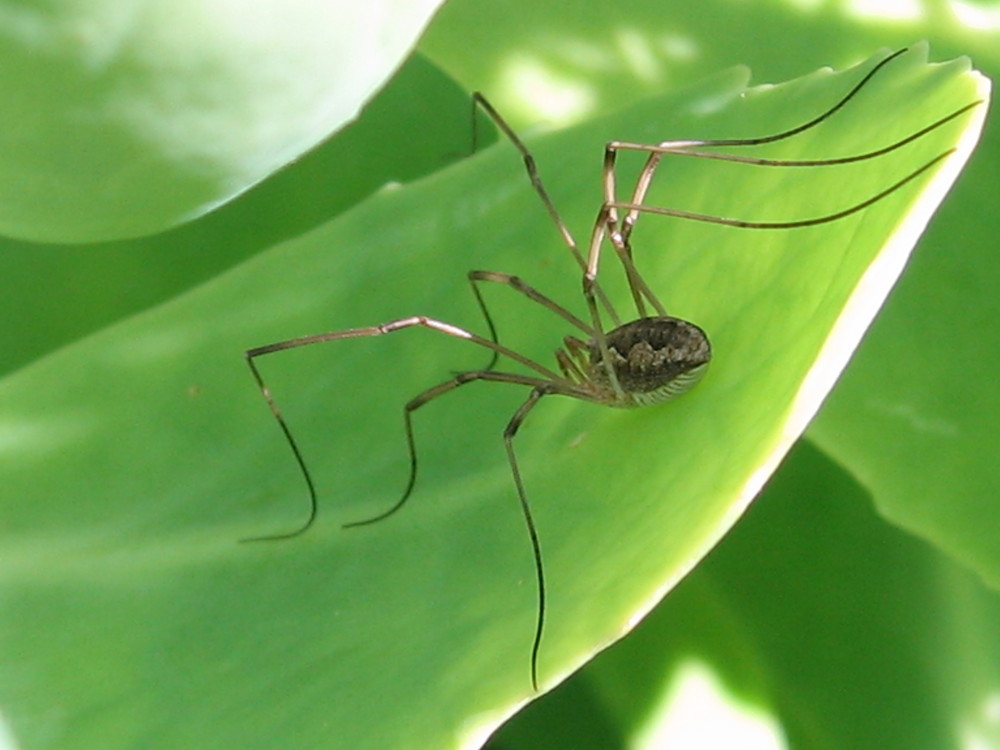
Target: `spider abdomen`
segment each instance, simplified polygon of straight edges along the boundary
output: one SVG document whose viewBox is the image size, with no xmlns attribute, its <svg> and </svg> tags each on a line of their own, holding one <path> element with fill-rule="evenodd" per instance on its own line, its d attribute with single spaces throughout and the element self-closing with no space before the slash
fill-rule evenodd
<svg viewBox="0 0 1000 750">
<path fill-rule="evenodd" d="M 673 398 L 692 388 L 704 375 L 711 357 L 711 347 L 705 332 L 695 324 L 673 317 L 661 316 L 643 318 L 627 323 L 609 332 L 606 339 L 612 366 L 623 394 L 615 398 L 612 405 L 623 407 L 643 406 L 662 402 Z M 590 351 L 590 376 L 593 381 L 611 389 L 600 347 L 594 340 L 587 343 Z"/>
</svg>

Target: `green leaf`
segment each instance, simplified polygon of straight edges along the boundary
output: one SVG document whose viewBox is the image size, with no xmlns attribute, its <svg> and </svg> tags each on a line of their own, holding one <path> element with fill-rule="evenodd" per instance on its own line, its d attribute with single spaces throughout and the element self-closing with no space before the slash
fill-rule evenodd
<svg viewBox="0 0 1000 750">
<path fill-rule="evenodd" d="M 378 514 L 397 499 L 407 470 L 398 412 L 407 399 L 457 370 L 483 367 L 489 354 L 458 339 L 417 331 L 301 349 L 260 360 L 261 367 L 312 468 L 322 498 L 319 524 L 294 541 L 239 544 L 236 539 L 293 528 L 305 514 L 305 491 L 286 447 L 240 359 L 247 347 L 331 328 L 368 325 L 419 312 L 482 329 L 462 272 L 481 267 L 516 273 L 583 316 L 579 277 L 508 144 L 501 145 L 405 188 L 385 190 L 324 227 L 271 250 L 176 300 L 40 361 L 3 381 L 0 402 L 4 601 L 0 705 L 24 748 L 145 747 L 472 747 L 531 695 L 528 657 L 536 613 L 533 568 L 499 434 L 526 393 L 497 385 L 465 388 L 421 409 L 414 420 L 421 453 L 421 482 L 407 507 L 383 523 L 346 531 L 339 525 Z M 802 219 L 833 212 L 871 196 L 957 142 L 961 149 L 943 165 L 861 214 L 830 224 L 792 231 L 754 232 L 648 216 L 633 238 L 638 264 L 673 313 L 701 324 L 712 337 L 717 358 L 703 384 L 675 404 L 622 412 L 556 398 L 543 400 L 517 437 L 517 449 L 541 537 L 551 600 L 539 668 L 548 688 L 629 629 L 729 529 L 812 414 L 971 148 L 985 109 L 982 105 L 938 131 L 878 160 L 816 170 L 763 168 L 682 158 L 664 165 L 650 199 L 662 205 L 760 220 Z M 763 135 L 800 123 L 828 107 L 862 75 L 823 71 L 789 84 L 744 91 L 739 72 L 531 142 L 557 205 L 582 242 L 600 202 L 600 155 L 604 140 Z M 759 151 L 773 157 L 843 156 L 886 145 L 983 96 L 983 82 L 964 61 L 928 66 L 919 48 L 894 61 L 855 101 L 818 129 Z M 567 330 L 553 315 L 504 289 L 488 289 L 502 341 L 545 362 Z M 603 282 L 625 309 L 612 258 L 605 257 Z M 623 158 L 620 184 L 628 184 L 637 162 Z"/>
<path fill-rule="evenodd" d="M 77 1 L 13 6 L 0 15 L 0 84 L 4 111 L 15 114 L 0 133 L 0 232 L 33 241 L 83 242 L 130 237 L 162 230 L 200 215 L 225 202 L 310 149 L 351 118 L 396 69 L 439 3 L 435 0 L 417 2 L 317 3 L 304 0 L 262 0 L 233 4 L 219 0 L 179 0 L 166 4 L 116 0 Z"/>
</svg>

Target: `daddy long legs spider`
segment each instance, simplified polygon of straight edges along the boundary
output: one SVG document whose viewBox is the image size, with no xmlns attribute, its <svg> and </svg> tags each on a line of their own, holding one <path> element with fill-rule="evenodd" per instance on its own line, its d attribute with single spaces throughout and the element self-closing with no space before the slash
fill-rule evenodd
<svg viewBox="0 0 1000 750">
<path fill-rule="evenodd" d="M 544 187 L 531 152 L 496 110 L 479 93 L 474 95 L 475 106 L 481 107 L 520 154 L 532 186 L 580 270 L 586 315 L 580 317 L 513 274 L 476 269 L 466 274 L 489 333 L 485 336 L 432 317 L 415 315 L 376 325 L 304 336 L 249 349 L 244 355 L 253 377 L 288 443 L 305 483 L 308 495 L 308 512 L 302 524 L 290 531 L 252 538 L 243 541 L 287 541 L 308 531 L 318 515 L 318 494 L 314 480 L 293 433 L 260 373 L 256 359 L 264 355 L 324 342 L 381 335 L 418 327 L 464 340 L 489 353 L 489 363 L 481 369 L 461 372 L 415 395 L 402 408 L 409 463 L 406 485 L 395 503 L 377 515 L 344 524 L 344 528 L 357 528 L 387 519 L 402 508 L 416 487 L 418 460 L 411 415 L 424 404 L 475 381 L 528 387 L 529 393 L 510 418 L 502 437 L 516 495 L 530 541 L 537 587 L 537 613 L 530 651 L 530 676 L 533 689 L 538 690 L 538 660 L 546 618 L 546 584 L 541 545 L 513 444 L 521 424 L 544 396 L 561 395 L 601 405 L 623 408 L 653 405 L 677 397 L 696 385 L 706 372 L 712 354 L 707 334 L 695 324 L 670 315 L 633 262 L 631 239 L 639 216 L 646 213 L 738 228 L 784 230 L 833 222 L 868 208 L 932 168 L 953 151 L 945 150 L 864 200 L 824 215 L 784 221 L 750 220 L 694 213 L 644 202 L 659 165 L 665 157 L 683 156 L 774 168 L 823 167 L 874 159 L 903 147 L 944 125 L 978 104 L 969 104 L 898 140 L 875 149 L 845 157 L 790 160 L 745 156 L 710 149 L 753 146 L 785 140 L 818 126 L 847 105 L 877 73 L 906 50 L 901 50 L 883 59 L 827 109 L 798 126 L 764 137 L 666 141 L 654 144 L 614 141 L 606 143 L 603 167 L 603 196 L 588 243 L 580 248 Z M 554 369 L 501 344 L 480 287 L 487 283 L 506 286 L 563 320 L 573 331 L 555 353 Z M 621 317 L 598 280 L 600 255 L 608 243 L 622 269 L 636 313 L 634 320 Z M 643 153 L 646 160 L 627 199 L 617 196 L 616 159 L 622 150 Z M 501 362 L 522 367 L 525 373 L 496 369 Z"/>
</svg>

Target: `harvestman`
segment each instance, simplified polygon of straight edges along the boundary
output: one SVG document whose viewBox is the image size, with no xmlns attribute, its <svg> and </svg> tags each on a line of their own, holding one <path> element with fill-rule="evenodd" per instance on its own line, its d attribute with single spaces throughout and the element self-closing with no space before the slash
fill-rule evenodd
<svg viewBox="0 0 1000 750">
<path fill-rule="evenodd" d="M 256 358 L 266 354 L 329 341 L 386 334 L 413 327 L 423 327 L 470 342 L 492 353 L 486 369 L 462 372 L 412 398 L 404 407 L 404 424 L 410 462 L 409 477 L 401 497 L 394 505 L 374 517 L 345 524 L 344 528 L 359 527 L 385 519 L 403 507 L 414 489 L 417 473 L 417 457 L 411 419 L 412 412 L 432 400 L 476 380 L 530 387 L 530 393 L 511 418 L 502 437 L 532 548 L 537 584 L 537 618 L 529 660 L 532 686 L 538 691 L 538 657 L 545 620 L 546 591 L 540 543 L 513 447 L 514 436 L 531 410 L 544 396 L 561 395 L 607 406 L 627 408 L 651 405 L 672 399 L 693 387 L 704 376 L 712 353 L 708 338 L 698 325 L 670 316 L 633 263 L 630 238 L 640 213 L 650 213 L 735 227 L 757 229 L 788 229 L 832 222 L 867 208 L 905 185 L 949 155 L 954 149 L 945 151 L 885 189 L 858 204 L 821 217 L 791 221 L 749 221 L 706 215 L 642 203 L 663 156 L 687 156 L 774 167 L 813 167 L 852 163 L 882 156 L 924 136 L 980 103 L 972 103 L 890 145 L 855 156 L 810 160 L 785 160 L 750 157 L 700 150 L 711 147 L 741 147 L 777 142 L 815 127 L 846 105 L 880 69 L 905 52 L 905 48 L 883 59 L 828 110 L 801 125 L 774 135 L 754 138 L 667 141 L 654 145 L 616 141 L 606 144 L 603 171 L 604 201 L 598 212 L 585 258 L 542 184 L 532 154 L 494 108 L 477 92 L 473 102 L 485 111 L 522 156 L 529 179 L 583 275 L 582 291 L 590 318 L 586 322 L 512 274 L 490 271 L 470 271 L 467 277 L 491 335 L 487 339 L 450 323 L 417 315 L 374 326 L 330 332 L 286 340 L 248 350 L 245 354 L 251 373 L 285 437 L 306 483 L 309 499 L 308 517 L 293 531 L 243 540 L 257 541 L 289 539 L 304 533 L 316 520 L 318 505 L 315 484 L 297 443 L 258 370 Z M 500 344 L 491 317 L 478 286 L 482 281 L 505 285 L 562 318 L 586 339 L 567 335 L 555 355 L 559 373 Z M 623 269 L 638 317 L 624 324 L 597 281 L 600 254 L 605 242 L 609 241 Z M 641 151 L 648 155 L 629 200 L 621 202 L 616 195 L 615 164 L 618 151 Z M 532 375 L 493 370 L 500 357 L 525 366 Z M 615 327 L 605 331 L 605 314 Z"/>
</svg>

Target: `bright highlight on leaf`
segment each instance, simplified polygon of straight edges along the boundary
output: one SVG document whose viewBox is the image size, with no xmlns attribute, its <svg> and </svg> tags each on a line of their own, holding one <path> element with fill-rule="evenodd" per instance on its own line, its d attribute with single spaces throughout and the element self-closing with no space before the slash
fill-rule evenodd
<svg viewBox="0 0 1000 750">
<path fill-rule="evenodd" d="M 785 750 L 787 745 L 779 724 L 774 717 L 757 707 L 748 706 L 727 691 L 725 686 L 707 665 L 696 662 L 678 664 L 673 676 L 672 683 L 661 705 L 635 739 L 636 750 L 655 750 L 659 748 L 738 747 L 748 750 Z"/>
<path fill-rule="evenodd" d="M 526 651 L 535 613 L 530 553 L 519 518 L 499 434 L 522 395 L 482 384 L 422 409 L 414 425 L 421 448 L 422 482 L 404 511 L 378 525 L 343 532 L 339 524 L 383 509 L 400 491 L 407 467 L 398 414 L 407 399 L 456 371 L 486 364 L 466 343 L 420 333 L 307 348 L 267 362 L 267 377 L 314 471 L 321 519 L 306 537 L 283 544 L 239 545 L 236 540 L 300 517 L 301 482 L 240 361 L 240 350 L 269 341 L 423 313 L 471 328 L 481 325 L 463 273 L 477 267 L 517 274 L 579 315 L 579 277 L 507 144 L 502 144 L 403 190 L 386 191 L 318 230 L 272 251 L 184 297 L 40 362 L 4 383 L 0 406 L 16 423 L 46 425 L 72 417 L 78 426 L 57 454 L 0 459 L 11 502 L 4 505 L 4 596 L 13 627 L 3 629 L 3 653 L 18 655 L 16 683 L 0 684 L 0 699 L 24 747 L 45 747 L 35 717 L 58 701 L 60 747 L 86 747 L 86 734 L 100 734 L 106 747 L 178 747 L 195 737 L 238 746 L 318 746 L 383 747 L 466 747 L 528 697 Z M 695 392 L 662 407 L 620 412 L 556 398 L 533 412 L 517 448 L 542 542 L 551 597 L 540 669 L 548 685 L 619 636 L 693 566 L 735 521 L 818 402 L 897 274 L 908 249 L 973 146 L 986 107 L 977 107 L 929 136 L 874 161 L 817 169 L 782 169 L 675 158 L 658 173 L 648 203 L 765 222 L 819 216 L 863 201 L 950 147 L 959 149 L 938 169 L 864 211 L 831 224 L 786 231 L 753 231 L 645 216 L 631 239 L 637 264 L 671 314 L 696 322 L 713 337 L 713 369 Z M 575 234 L 586 235 L 601 201 L 600 158 L 604 141 L 755 136 L 777 132 L 829 107 L 875 60 L 843 73 L 820 72 L 783 85 L 745 90 L 736 73 L 528 143 L 555 202 Z M 793 140 L 759 147 L 756 156 L 791 159 L 848 156 L 894 142 L 986 94 L 984 82 L 964 61 L 928 66 L 919 48 L 904 55 L 833 120 Z M 563 324 L 499 289 L 489 299 L 503 344 L 545 362 L 566 332 Z M 624 308 L 627 291 L 611 283 L 607 293 Z"/>
</svg>

